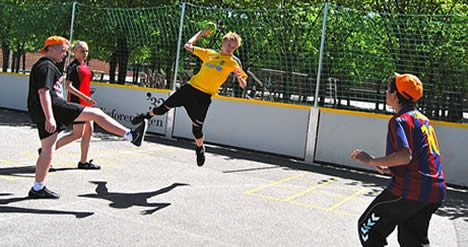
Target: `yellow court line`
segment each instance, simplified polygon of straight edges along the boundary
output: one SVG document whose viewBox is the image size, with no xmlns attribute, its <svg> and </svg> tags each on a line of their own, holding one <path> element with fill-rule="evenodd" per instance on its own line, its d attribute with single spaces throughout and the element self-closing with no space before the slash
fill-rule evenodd
<svg viewBox="0 0 468 247">
<path fill-rule="evenodd" d="M 119 165 L 117 164 L 119 163 L 115 162 L 115 159 L 113 158 L 97 158 L 95 161 L 103 168 L 111 167 Z"/>
<path fill-rule="evenodd" d="M 305 189 L 299 187 L 295 187 L 290 185 L 283 185 L 279 184 L 281 185 L 277 185 L 274 187 L 283 188 L 288 190 L 301 192 Z"/>
<path fill-rule="evenodd" d="M 272 183 L 258 187 L 248 191 L 244 192 L 244 194 L 248 194 L 259 198 L 268 199 L 276 201 L 285 202 L 295 205 L 332 212 L 344 215 L 356 217 L 360 215 L 358 214 L 336 209 L 340 206 L 349 201 L 353 199 L 364 191 L 369 189 L 367 188 L 363 188 L 349 196 L 345 197 L 344 199 L 330 207 L 323 207 L 311 204 L 304 203 L 292 200 L 305 194 L 310 193 L 314 194 L 313 191 L 321 187 L 326 186 L 333 186 L 333 182 L 339 181 L 337 178 L 332 178 L 328 181 L 308 189 L 302 191 L 291 196 L 286 198 L 282 198 L 261 194 L 255 193 L 266 188 L 275 186 L 288 189 L 292 189 L 288 186 L 277 186 L 280 184 L 292 180 L 297 179 L 305 175 L 306 172 L 280 180 L 276 181 Z M 292 190 L 297 190 L 295 188 Z"/>
<path fill-rule="evenodd" d="M 10 181 L 18 180 L 21 178 L 10 176 L 0 175 L 0 179 L 2 179 Z"/>
<path fill-rule="evenodd" d="M 321 196 L 332 198 L 341 199 L 343 198 L 343 196 L 330 193 L 322 192 L 313 191 L 309 193 L 314 195 Z M 331 186 L 330 184 L 329 186 Z"/>
<path fill-rule="evenodd" d="M 258 191 L 266 188 L 271 187 L 275 185 L 283 183 L 287 181 L 293 180 L 297 178 L 305 175 L 306 174 L 305 172 L 303 173 L 297 174 L 297 175 L 280 180 L 274 182 L 270 184 L 264 185 L 248 191 L 244 192 L 244 194 L 252 194 Z"/>
<path fill-rule="evenodd" d="M 253 193 L 249 193 L 249 195 L 265 199 L 273 200 L 276 201 L 280 201 L 281 203 L 282 199 L 280 198 L 271 196 L 260 194 Z"/>
<path fill-rule="evenodd" d="M 332 212 L 341 214 L 350 216 L 359 217 L 360 215 L 361 214 L 353 213 L 341 210 L 333 210 Z"/>
<path fill-rule="evenodd" d="M 309 208 L 324 210 L 326 210 L 326 208 L 319 206 L 311 204 L 304 203 L 295 201 L 289 201 L 288 203 L 299 206 L 301 206 Z"/>
<path fill-rule="evenodd" d="M 16 166 L 23 166 L 23 164 L 19 163 L 9 160 L 0 160 L 0 163 L 5 163 Z"/>
<path fill-rule="evenodd" d="M 169 147 L 156 150 L 147 149 L 135 148 L 130 149 L 130 151 L 121 151 L 116 154 L 115 151 L 105 151 L 101 153 L 105 156 L 101 158 L 95 158 L 100 162 L 106 164 L 102 167 L 109 167 L 116 166 L 119 164 L 114 160 L 127 158 L 131 157 L 135 155 L 144 154 L 153 154 L 159 152 L 164 152 L 176 150 L 177 148 Z M 20 158 L 13 160 L 0 160 L 0 164 L 3 163 L 17 167 L 21 167 L 25 165 L 22 163 L 18 163 L 18 161 L 29 161 L 35 156 L 37 157 L 35 153 L 30 151 L 26 152 L 21 152 L 21 154 L 27 156 L 27 158 Z M 74 167 L 76 163 L 62 160 L 55 160 L 52 165 L 58 167 Z M 28 177 L 19 177 L 12 175 L 0 175 L 0 180 L 5 180 L 12 181 L 22 179 L 31 179 Z M 76 156 L 78 153 L 67 151 L 60 151 L 62 157 Z M 49 175 L 54 175 L 56 172 L 50 172 Z"/>
<path fill-rule="evenodd" d="M 358 191 L 347 197 L 340 202 L 332 206 L 327 209 L 328 211 L 332 211 L 338 207 L 351 200 L 359 194 L 360 194 L 364 191 L 369 189 L 367 188 L 362 188 L 362 189 Z"/>
<path fill-rule="evenodd" d="M 327 208 L 305 203 L 295 201 L 291 201 L 287 203 L 290 203 L 299 206 L 301 206 L 309 208 L 317 209 L 321 210 L 328 211 Z M 359 216 L 359 214 L 357 214 L 340 210 L 334 210 L 330 212 L 341 214 L 349 216 Z"/>
<path fill-rule="evenodd" d="M 282 200 L 283 201 L 287 202 L 299 197 L 303 195 L 311 192 L 319 188 L 327 185 L 333 182 L 337 181 L 336 177 L 335 179 L 332 179 L 326 182 L 315 186 L 296 194 Z"/>
</svg>

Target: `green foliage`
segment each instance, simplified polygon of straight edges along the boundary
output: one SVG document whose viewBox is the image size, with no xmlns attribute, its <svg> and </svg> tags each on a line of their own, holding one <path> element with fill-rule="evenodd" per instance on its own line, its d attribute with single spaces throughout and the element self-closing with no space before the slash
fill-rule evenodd
<svg viewBox="0 0 468 247">
<path fill-rule="evenodd" d="M 4 40 L 8 40 L 12 50 L 16 50 L 18 46 L 24 46 L 25 51 L 32 51 L 40 49 L 43 45 L 44 40 L 49 36 L 54 35 L 61 35 L 67 37 L 70 27 L 71 4 L 49 5 L 26 5 L 19 7 L 9 4 L 0 4 L 0 9 L 3 12 L 0 19 L 0 25 L 2 28 L 0 39 Z M 52 15 L 49 13 L 55 13 Z"/>
<path fill-rule="evenodd" d="M 242 45 L 235 54 L 242 61 L 244 69 L 251 71 L 259 80 L 248 79 L 248 88 L 254 87 L 268 95 L 265 99 L 290 103 L 310 104 L 307 98 L 315 95 L 324 11 L 323 1 L 258 1 L 246 0 L 188 1 L 182 14 L 182 5 L 164 1 L 101 1 L 89 0 L 76 3 L 72 40 L 86 40 L 91 48 L 89 56 L 112 64 L 118 63 L 119 72 L 129 65 L 142 66 L 151 71 L 165 75 L 168 82 L 172 82 L 173 71 L 178 64 L 177 78 L 181 82 L 186 82 L 188 75 L 196 73 L 200 66 L 200 60 L 182 48 L 183 44 L 200 29 L 200 23 L 207 20 L 216 22 L 218 30 L 214 35 L 200 39 L 195 45 L 220 50 L 222 37 L 229 31 L 237 32 L 243 38 Z M 326 85 L 332 79 L 338 81 L 340 96 L 345 99 L 352 88 L 362 87 L 372 92 L 368 95 L 358 95 L 360 100 L 374 101 L 380 97 L 371 91 L 377 88 L 384 89 L 387 77 L 395 71 L 418 74 L 427 87 L 422 107 L 429 116 L 437 118 L 440 112 L 430 107 L 436 99 L 438 104 L 453 102 L 457 109 L 461 109 L 468 85 L 468 29 L 467 4 L 462 1 L 451 0 L 443 1 L 392 1 L 378 0 L 348 1 L 331 1 L 328 11 L 324 50 L 320 81 L 321 85 Z M 69 37 L 73 3 L 62 3 L 58 1 L 0 1 L 0 41 L 15 52 L 21 48 L 30 51 L 39 51 L 46 37 L 56 34 Z M 228 81 L 226 87 L 236 88 L 236 84 Z M 459 110 L 451 120 L 458 121 Z M 325 88 L 320 88 L 320 94 L 325 95 Z M 178 49 L 181 57 L 176 61 Z M 322 95 L 320 104 L 325 105 Z M 299 96 L 300 102 L 292 98 Z"/>
</svg>

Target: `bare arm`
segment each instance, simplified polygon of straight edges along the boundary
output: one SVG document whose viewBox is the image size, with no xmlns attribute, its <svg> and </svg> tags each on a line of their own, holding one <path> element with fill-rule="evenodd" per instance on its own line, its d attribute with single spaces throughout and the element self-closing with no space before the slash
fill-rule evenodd
<svg viewBox="0 0 468 247">
<path fill-rule="evenodd" d="M 241 70 L 239 68 L 235 68 L 234 71 L 236 77 L 238 81 L 240 87 L 244 89 L 245 88 L 247 83 L 246 82 L 246 81 L 242 76 Z"/>
<path fill-rule="evenodd" d="M 384 166 L 378 166 L 374 168 L 380 173 L 383 174 L 391 174 L 391 170 L 388 167 Z"/>
<path fill-rule="evenodd" d="M 65 88 L 71 93 L 76 96 L 79 97 L 84 100 L 90 105 L 92 106 L 96 104 L 96 101 L 90 97 L 84 94 L 73 86 L 72 81 L 68 80 L 67 80 L 65 84 Z"/>
<path fill-rule="evenodd" d="M 55 132 L 57 127 L 55 119 L 53 114 L 51 97 L 50 96 L 50 90 L 47 88 L 42 88 L 38 90 L 38 91 L 40 102 L 42 108 L 45 116 L 45 130 L 51 133 Z"/>
<path fill-rule="evenodd" d="M 407 165 L 411 161 L 412 157 L 407 149 L 403 149 L 386 156 L 380 157 L 377 158 L 373 156 L 362 150 L 356 149 L 350 154 L 350 158 L 358 161 L 366 165 L 376 167 L 392 167 L 396 166 Z"/>
<path fill-rule="evenodd" d="M 202 30 L 198 32 L 185 43 L 184 48 L 188 51 L 193 52 L 194 48 L 194 46 L 195 42 L 199 39 L 204 35 L 209 35 L 210 31 L 209 29 L 205 30 Z"/>
</svg>

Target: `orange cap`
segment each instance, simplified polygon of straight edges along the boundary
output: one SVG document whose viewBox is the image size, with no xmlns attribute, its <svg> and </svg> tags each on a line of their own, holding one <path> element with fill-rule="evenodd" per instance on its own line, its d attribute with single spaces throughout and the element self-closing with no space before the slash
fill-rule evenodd
<svg viewBox="0 0 468 247">
<path fill-rule="evenodd" d="M 45 42 L 44 49 L 43 47 L 40 51 L 40 53 L 45 54 L 45 51 L 46 47 L 53 45 L 62 45 L 64 44 L 69 45 L 69 41 L 65 38 L 60 36 L 52 36 L 48 38 L 47 39 Z"/>
<path fill-rule="evenodd" d="M 415 102 L 421 98 L 423 93 L 423 87 L 422 83 L 418 77 L 414 75 L 410 74 L 399 74 L 395 72 L 396 80 L 396 88 L 399 93 L 405 98 L 414 102 Z"/>
</svg>

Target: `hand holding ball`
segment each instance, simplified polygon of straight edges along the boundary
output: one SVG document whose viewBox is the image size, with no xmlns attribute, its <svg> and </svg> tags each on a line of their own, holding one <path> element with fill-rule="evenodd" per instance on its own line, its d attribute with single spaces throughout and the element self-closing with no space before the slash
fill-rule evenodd
<svg viewBox="0 0 468 247">
<path fill-rule="evenodd" d="M 201 26 L 203 30 L 209 30 L 209 32 L 207 34 L 210 36 L 214 34 L 216 32 L 217 28 L 216 24 L 214 22 L 208 21 L 204 21 L 206 22 L 203 22 Z"/>
</svg>

